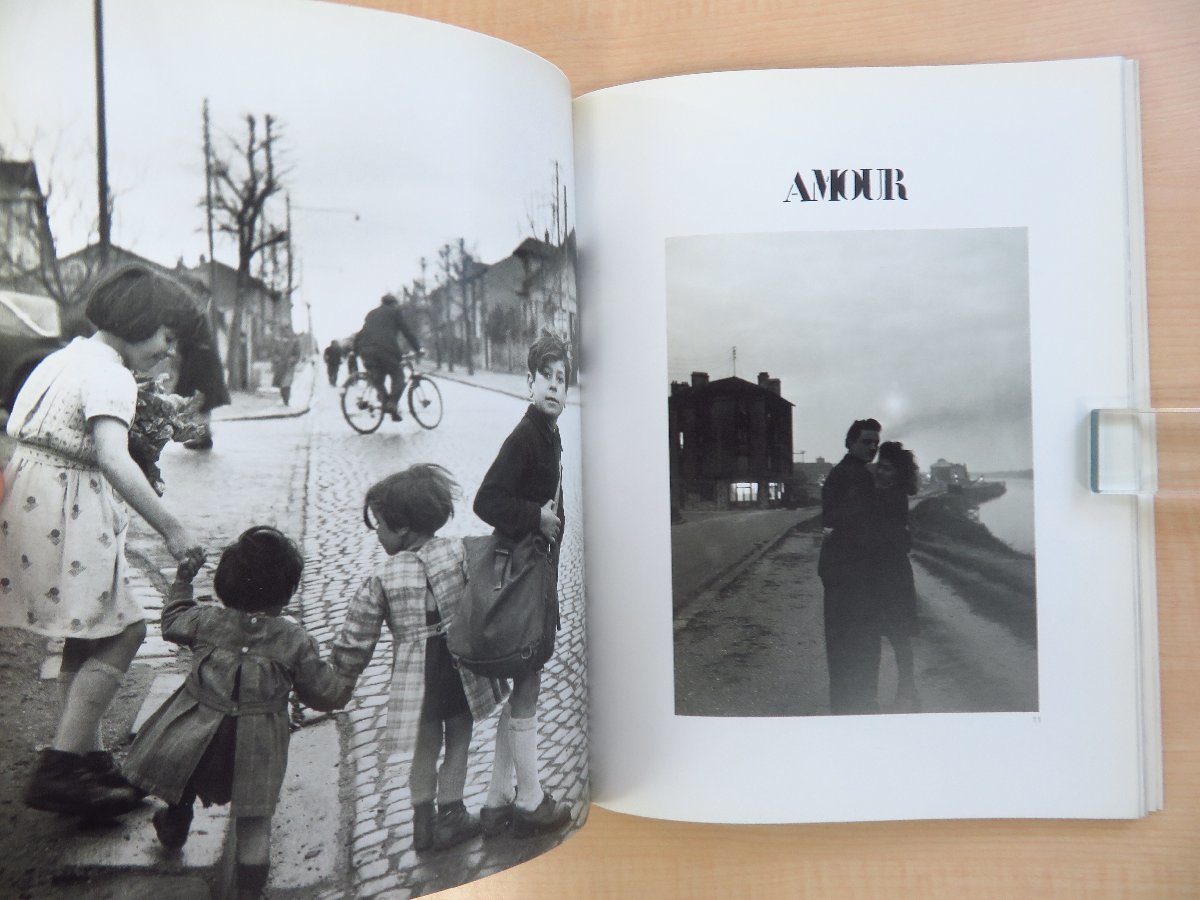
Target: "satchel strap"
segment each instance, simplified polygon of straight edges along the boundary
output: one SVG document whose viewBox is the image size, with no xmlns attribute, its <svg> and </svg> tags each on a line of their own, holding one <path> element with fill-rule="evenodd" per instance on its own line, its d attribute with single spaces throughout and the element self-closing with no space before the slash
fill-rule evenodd
<svg viewBox="0 0 1200 900">
<path fill-rule="evenodd" d="M 556 514 L 560 514 L 562 507 L 562 491 L 563 467 L 560 460 L 559 477 L 554 493 L 555 509 Z M 550 541 L 549 544 L 552 548 L 557 545 L 558 541 Z"/>
</svg>

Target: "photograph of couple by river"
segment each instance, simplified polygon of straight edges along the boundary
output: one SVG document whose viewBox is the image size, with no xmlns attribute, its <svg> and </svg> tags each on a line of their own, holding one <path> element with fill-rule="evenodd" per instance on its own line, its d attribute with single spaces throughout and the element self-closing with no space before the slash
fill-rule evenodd
<svg viewBox="0 0 1200 900">
<path fill-rule="evenodd" d="M 666 250 L 675 711 L 680 716 L 801 716 L 1038 711 L 1038 692 L 1028 240 L 1023 227 L 945 230 L 802 232 L 692 236 L 670 239 Z"/>
</svg>

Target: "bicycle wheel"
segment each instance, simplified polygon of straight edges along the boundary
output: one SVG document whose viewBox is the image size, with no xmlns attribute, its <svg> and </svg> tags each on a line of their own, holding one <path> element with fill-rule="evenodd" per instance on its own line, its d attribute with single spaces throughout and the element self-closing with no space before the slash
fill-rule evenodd
<svg viewBox="0 0 1200 900">
<path fill-rule="evenodd" d="M 341 393 L 341 405 L 344 417 L 353 429 L 364 434 L 375 432 L 383 421 L 384 411 L 374 384 L 365 372 L 354 373 L 344 384 Z"/>
<path fill-rule="evenodd" d="M 410 381 L 408 391 L 408 403 L 410 411 L 418 424 L 427 429 L 433 429 L 440 423 L 443 413 L 443 405 L 439 388 L 433 380 L 423 374 L 415 374 Z"/>
</svg>

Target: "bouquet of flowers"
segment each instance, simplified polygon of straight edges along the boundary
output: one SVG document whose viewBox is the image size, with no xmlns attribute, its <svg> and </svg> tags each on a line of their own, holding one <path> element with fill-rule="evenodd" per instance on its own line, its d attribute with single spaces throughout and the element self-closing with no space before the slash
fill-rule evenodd
<svg viewBox="0 0 1200 900">
<path fill-rule="evenodd" d="M 163 447 L 171 440 L 181 442 L 202 437 L 206 432 L 207 424 L 194 418 L 205 400 L 201 392 L 186 398 L 167 392 L 163 384 L 166 376 L 139 381 L 135 415 L 129 431 L 129 453 L 143 471 L 152 487 L 160 497 L 166 488 L 158 464 Z"/>
</svg>

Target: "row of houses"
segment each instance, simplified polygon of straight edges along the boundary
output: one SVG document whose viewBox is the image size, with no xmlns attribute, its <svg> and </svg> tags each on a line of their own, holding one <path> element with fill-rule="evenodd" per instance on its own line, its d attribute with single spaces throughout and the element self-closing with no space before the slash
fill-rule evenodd
<svg viewBox="0 0 1200 900">
<path fill-rule="evenodd" d="M 93 243 L 64 257 L 58 257 L 36 168 L 34 162 L 0 160 L 0 289 L 50 297 L 58 303 L 65 335 L 69 336 L 90 331 L 83 309 L 90 286 L 104 271 L 128 263 L 137 263 L 175 278 L 188 286 L 209 316 L 227 371 L 238 374 L 235 383 L 255 384 L 255 370 L 266 366 L 282 342 L 292 340 L 292 307 L 290 297 L 255 278 L 243 279 L 242 349 L 237 360 L 228 360 L 229 339 L 239 287 L 237 269 L 202 256 L 195 265 L 188 266 L 181 258 L 170 267 L 118 246 Z"/>
<path fill-rule="evenodd" d="M 191 287 L 210 316 L 221 353 L 233 382 L 254 385 L 281 345 L 292 341 L 292 303 L 287 291 L 275 290 L 257 278 L 244 279 L 241 351 L 237 360 L 227 359 L 239 281 L 236 268 L 202 257 L 192 266 L 180 259 L 171 266 L 142 257 L 131 249 L 93 244 L 62 258 L 57 256 L 36 168 L 32 162 L 0 161 L 0 236 L 4 247 L 0 262 L 0 288 L 52 297 L 58 302 L 68 334 L 88 328 L 81 308 L 89 286 L 104 268 L 133 261 L 174 276 Z M 575 276 L 575 238 L 573 230 L 559 239 L 524 238 L 505 259 L 486 264 L 462 252 L 454 275 L 428 292 L 422 282 L 401 290 L 408 317 L 438 366 L 523 372 L 528 344 L 546 328 L 566 339 L 578 361 L 580 341 Z"/>
<path fill-rule="evenodd" d="M 505 372 L 525 372 L 528 344 L 546 329 L 560 336 L 571 346 L 573 361 L 579 358 L 580 337 L 575 275 L 576 248 L 573 230 L 560 241 L 526 237 L 504 259 L 488 264 L 465 255 L 458 263 L 458 273 L 426 292 L 421 281 L 401 290 L 408 321 L 421 338 L 435 365 L 453 370 L 456 366 Z M 571 380 L 577 380 L 577 367 L 572 365 Z"/>
</svg>

